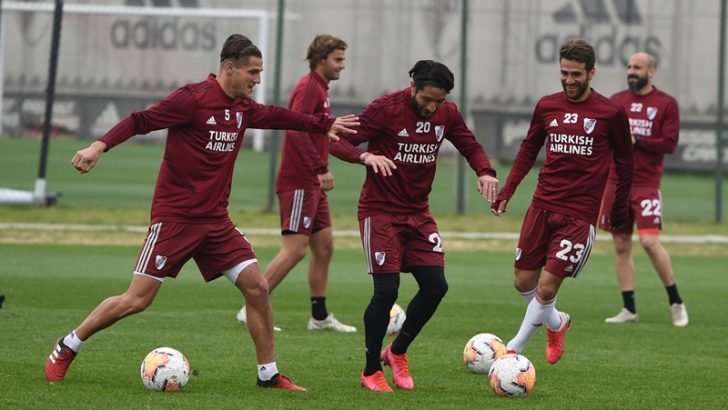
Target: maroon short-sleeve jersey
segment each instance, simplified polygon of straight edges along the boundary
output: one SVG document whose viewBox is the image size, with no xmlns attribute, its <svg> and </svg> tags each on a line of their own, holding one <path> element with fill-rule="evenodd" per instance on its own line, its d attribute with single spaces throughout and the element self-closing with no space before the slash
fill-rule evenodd
<svg viewBox="0 0 728 410">
<path fill-rule="evenodd" d="M 568 100 L 563 92 L 543 97 L 536 106 L 527 136 L 522 143 L 506 183 L 498 196 L 498 200 L 510 199 L 518 185 L 532 167 L 542 146 L 546 148 L 546 160 L 539 173 L 538 184 L 532 202 L 535 206 L 580 219 L 592 224 L 596 222 L 603 193 L 612 158 L 617 165 L 618 183 L 615 205 L 620 214 L 619 221 L 625 221 L 632 170 L 632 148 L 627 117 L 623 108 L 614 102 L 592 90 L 589 97 L 583 102 L 575 103 Z"/>
<path fill-rule="evenodd" d="M 380 97 L 372 102 L 360 115 L 361 126 L 357 134 L 342 136 L 342 141 L 330 144 L 331 153 L 341 159 L 350 162 L 357 162 L 361 150 L 351 147 L 368 141 L 367 151 L 390 159 L 398 166 L 391 176 L 382 176 L 368 168 L 359 203 L 359 219 L 378 213 L 407 214 L 423 212 L 429 208 L 428 198 L 435 175 L 437 159 L 442 141 L 447 138 L 465 158 L 478 176 L 496 174 L 483 148 L 468 128 L 454 103 L 445 101 L 431 118 L 421 118 L 413 107 L 414 102 L 409 87 Z"/>
</svg>

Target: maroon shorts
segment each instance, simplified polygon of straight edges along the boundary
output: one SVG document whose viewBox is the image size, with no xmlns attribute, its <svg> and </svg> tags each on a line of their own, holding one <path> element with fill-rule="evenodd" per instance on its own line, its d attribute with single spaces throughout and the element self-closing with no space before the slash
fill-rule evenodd
<svg viewBox="0 0 728 410">
<path fill-rule="evenodd" d="M 563 278 L 568 276 L 576 277 L 585 265 L 591 251 L 595 238 L 595 227 L 583 220 L 532 206 L 530 206 L 524 218 L 515 259 L 515 268 L 522 270 L 538 270 L 542 268 L 552 274 Z"/>
<path fill-rule="evenodd" d="M 313 190 L 295 189 L 297 190 L 278 192 L 281 224 L 281 229 L 282 233 L 291 232 L 309 236 L 325 228 L 331 227 L 331 221 L 327 198 L 326 194 L 319 189 Z"/>
<path fill-rule="evenodd" d="M 133 272 L 158 278 L 176 277 L 182 267 L 190 258 L 194 259 L 205 281 L 210 281 L 222 275 L 222 271 L 233 267 L 242 262 L 257 258 L 251 245 L 243 234 L 229 221 L 205 224 L 201 223 L 160 222 L 151 225 Z"/>
<path fill-rule="evenodd" d="M 658 187 L 633 187 L 630 193 L 628 216 L 627 222 L 623 228 L 618 230 L 611 230 L 615 233 L 633 234 L 633 226 L 636 222 L 637 228 L 639 233 L 659 234 L 662 228 L 662 205 L 660 191 Z M 602 201 L 598 223 L 599 228 L 605 230 L 610 230 L 610 215 L 612 205 L 614 201 L 615 184 L 609 182 L 605 189 Z"/>
<path fill-rule="evenodd" d="M 444 253 L 442 241 L 436 223 L 428 210 L 419 214 L 401 215 L 379 214 L 367 217 L 359 221 L 361 237 L 369 273 L 377 273 L 410 272 L 412 267 L 423 266 L 444 266 Z"/>
</svg>

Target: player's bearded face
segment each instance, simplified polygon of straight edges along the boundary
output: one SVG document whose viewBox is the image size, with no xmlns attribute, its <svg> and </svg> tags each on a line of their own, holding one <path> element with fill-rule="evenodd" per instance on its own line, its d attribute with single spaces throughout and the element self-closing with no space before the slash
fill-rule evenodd
<svg viewBox="0 0 728 410">
<path fill-rule="evenodd" d="M 429 118 L 433 116 L 439 108 L 445 101 L 448 94 L 446 90 L 432 86 L 425 86 L 421 89 L 417 90 L 413 84 L 411 85 L 412 99 L 412 106 L 421 118 Z"/>
<path fill-rule="evenodd" d="M 627 77 L 628 87 L 634 92 L 638 92 L 644 88 L 647 84 L 648 80 L 647 74 L 644 75 L 630 74 Z"/>
<path fill-rule="evenodd" d="M 578 102 L 585 100 L 590 89 L 590 80 L 593 78 L 594 70 L 586 71 L 584 63 L 565 59 L 561 59 L 561 84 L 568 100 Z"/>
</svg>

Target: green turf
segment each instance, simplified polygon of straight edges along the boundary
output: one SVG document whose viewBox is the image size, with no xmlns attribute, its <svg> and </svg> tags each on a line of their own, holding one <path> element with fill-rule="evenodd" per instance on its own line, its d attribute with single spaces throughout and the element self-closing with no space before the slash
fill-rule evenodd
<svg viewBox="0 0 728 410">
<path fill-rule="evenodd" d="M 596 408 L 713 409 L 725 406 L 725 370 L 728 366 L 724 340 L 728 339 L 727 298 L 728 286 L 723 276 L 725 260 L 719 257 L 673 257 L 692 322 L 687 328 L 673 328 L 664 291 L 645 257 L 637 256 L 637 302 L 641 320 L 640 324 L 606 325 L 602 321 L 621 307 L 610 255 L 593 255 L 580 278 L 566 282 L 559 296 L 559 307 L 573 315 L 564 359 L 554 367 L 546 363 L 543 352 L 545 337 L 540 331 L 523 352 L 537 367 L 537 388 L 529 398 L 512 400 L 495 397 L 483 376 L 468 373 L 461 361 L 463 345 L 474 333 L 488 331 L 507 339 L 517 331 L 525 305 L 511 286 L 511 253 L 448 252 L 447 268 L 450 290 L 437 313 L 408 352 L 417 389 L 384 395 L 364 391 L 357 384 L 363 364 L 363 334 L 312 333 L 304 329 L 308 316 L 308 294 L 303 263 L 272 294 L 277 323 L 285 330 L 275 335 L 280 369 L 311 391 L 301 394 L 255 388 L 255 357 L 250 338 L 234 317 L 243 299 L 225 278 L 204 285 L 193 264 L 188 264 L 178 279 L 166 281 L 154 304 L 145 312 L 126 319 L 92 338 L 74 363 L 65 382 L 48 384 L 43 377 L 42 365 L 55 339 L 77 325 L 102 298 L 126 290 L 138 247 L 25 245 L 0 245 L 0 292 L 8 297 L 0 313 L 0 408 L 98 409 L 159 408 L 360 408 L 365 409 L 388 408 Z M 372 292 L 360 250 L 339 250 L 334 254 L 327 306 L 343 321 L 362 327 L 362 313 Z M 164 344 L 184 351 L 196 373 L 182 394 L 162 394 L 145 391 L 138 376 L 141 360 L 148 351 Z M 404 275 L 398 303 L 406 305 L 415 288 L 411 277 Z M 269 261 L 276 249 L 257 249 L 261 261 Z"/>
</svg>

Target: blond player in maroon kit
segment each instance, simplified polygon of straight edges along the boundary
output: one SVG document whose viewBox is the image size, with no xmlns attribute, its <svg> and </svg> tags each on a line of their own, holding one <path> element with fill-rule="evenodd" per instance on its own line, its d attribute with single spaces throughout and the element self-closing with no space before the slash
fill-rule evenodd
<svg viewBox="0 0 728 410">
<path fill-rule="evenodd" d="M 555 309 L 557 294 L 565 277 L 577 277 L 586 263 L 594 241 L 596 220 L 611 161 L 616 162 L 617 180 L 614 205 L 611 209 L 611 222 L 618 227 L 627 219 L 627 206 L 632 174 L 632 152 L 627 115 L 622 107 L 590 88 L 590 83 L 594 76 L 595 50 L 589 43 L 581 39 L 569 39 L 560 48 L 560 69 L 563 92 L 545 96 L 536 105 L 528 133 L 521 146 L 506 182 L 492 206 L 493 214 L 499 215 L 506 211 L 507 204 L 519 184 L 532 167 L 540 150 L 545 144 L 546 160 L 540 171 L 536 190 L 531 204 L 525 215 L 515 258 L 514 286 L 528 304 L 521 326 L 516 336 L 506 344 L 508 350 L 518 354 L 542 324 L 546 324 L 547 336 L 546 359 L 552 365 L 561 358 L 564 350 L 564 337 L 571 324 L 571 316 Z"/>
<path fill-rule="evenodd" d="M 292 130 L 286 132 L 283 145 L 281 162 L 276 180 L 276 190 L 279 200 L 282 239 L 280 251 L 266 268 L 265 277 L 271 292 L 306 255 L 308 248 L 312 249 L 308 277 L 311 300 L 311 316 L 306 327 L 310 330 L 330 330 L 347 333 L 356 332 L 356 328 L 341 322 L 326 309 L 326 290 L 329 265 L 333 251 L 331 220 L 326 193 L 334 188 L 334 177 L 328 169 L 329 142 L 325 133 L 304 133 Z M 289 100 L 289 109 L 306 114 L 331 114 L 331 107 L 328 94 L 328 85 L 331 81 L 339 79 L 340 73 L 345 67 L 345 52 L 348 44 L 341 39 L 328 34 L 319 34 L 314 39 L 307 50 L 310 71 L 297 82 Z M 247 309 L 243 306 L 236 317 L 244 325 L 247 321 Z"/>
<path fill-rule="evenodd" d="M 496 197 L 498 180 L 485 152 L 465 123 L 455 104 L 446 100 L 454 84 L 453 73 L 443 64 L 429 60 L 420 60 L 409 72 L 412 82 L 407 88 L 382 96 L 370 104 L 360 116 L 362 124 L 357 135 L 345 136 L 337 143 L 331 143 L 331 152 L 342 160 L 367 164 L 377 155 L 390 159 L 394 163 L 368 168 L 360 198 L 358 214 L 362 241 L 369 273 L 373 279 L 374 294 L 364 313 L 366 356 L 366 364 L 361 376 L 361 386 L 374 391 L 392 392 L 383 372 L 381 362 L 391 367 L 395 385 L 402 389 L 411 389 L 415 386 L 408 367 L 407 349 L 434 313 L 448 289 L 444 271 L 444 249 L 437 225 L 429 209 L 428 197 L 432 187 L 440 146 L 447 138 L 465 158 L 477 175 L 477 190 L 485 199 L 492 202 Z M 401 272 L 410 272 L 420 288 L 407 307 L 406 318 L 398 337 L 382 351 L 382 344 L 389 320 L 389 313 L 398 296 Z M 368 141 L 367 152 L 353 147 Z"/>
<path fill-rule="evenodd" d="M 235 160 L 247 128 L 278 128 L 328 134 L 334 140 L 338 131 L 352 132 L 348 127 L 359 125 L 355 116 L 347 116 L 334 119 L 324 115 L 313 116 L 293 112 L 282 108 L 257 104 L 250 98 L 263 70 L 262 56 L 258 48 L 244 35 L 234 34 L 227 39 L 221 50 L 219 74 L 210 75 L 202 82 L 181 87 L 155 105 L 143 111 L 133 113 L 88 147 L 77 152 L 71 162 L 82 174 L 88 172 L 96 165 L 102 154 L 135 135 L 165 128 L 169 130 L 152 203 L 150 228 L 136 264 L 129 288 L 125 293 L 107 298 L 96 307 L 76 329 L 58 340 L 45 364 L 45 376 L 50 382 L 63 380 L 70 365 L 77 353 L 88 338 L 125 317 L 145 310 L 152 302 L 166 277 L 175 277 L 190 258 L 194 259 L 206 282 L 224 275 L 242 292 L 249 308 L 248 327 L 255 346 L 258 365 L 258 386 L 300 391 L 306 391 L 278 372 L 275 360 L 273 337 L 273 316 L 267 282 L 261 274 L 251 245 L 230 219 L 227 209 Z"/>
<path fill-rule="evenodd" d="M 631 252 L 633 227 L 636 223 L 640 242 L 650 259 L 666 290 L 674 325 L 680 327 L 688 326 L 689 320 L 687 311 L 676 285 L 669 254 L 660 242 L 659 235 L 662 228 L 662 201 L 660 190 L 664 155 L 672 153 L 677 147 L 680 124 L 678 105 L 675 99 L 651 84 L 656 70 L 656 60 L 648 53 L 639 52 L 630 57 L 627 68 L 628 89 L 615 94 L 611 98 L 625 108 L 629 117 L 634 153 L 634 166 L 633 183 L 630 195 L 629 218 L 622 229 L 611 230 L 614 243 L 616 272 L 622 294 L 624 306 L 618 314 L 605 320 L 606 323 L 638 322 L 638 317 L 634 297 L 634 263 Z M 600 228 L 610 230 L 609 215 L 603 209 L 609 209 L 613 201 L 612 193 L 616 178 L 612 170 L 605 193 L 599 223 Z"/>
</svg>

